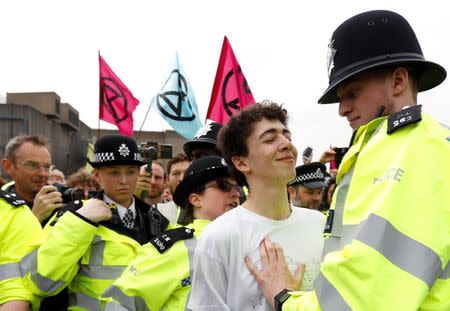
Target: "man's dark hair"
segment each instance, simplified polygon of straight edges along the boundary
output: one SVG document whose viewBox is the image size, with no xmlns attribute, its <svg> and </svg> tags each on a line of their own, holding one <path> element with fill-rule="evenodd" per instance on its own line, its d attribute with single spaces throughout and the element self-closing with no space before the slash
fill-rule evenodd
<svg viewBox="0 0 450 311">
<path fill-rule="evenodd" d="M 48 141 L 45 137 L 34 135 L 18 135 L 10 140 L 7 144 L 5 150 L 5 158 L 9 160 L 14 163 L 15 163 L 17 155 L 17 150 L 25 143 L 30 143 L 37 146 L 41 146 L 46 148 L 50 151 L 50 145 Z"/>
<path fill-rule="evenodd" d="M 231 159 L 235 156 L 245 156 L 248 154 L 247 139 L 253 132 L 255 123 L 262 121 L 264 118 L 270 120 L 278 120 L 285 126 L 287 126 L 287 111 L 280 105 L 274 102 L 265 100 L 265 101 L 248 106 L 235 115 L 233 115 L 225 126 L 220 131 L 218 135 L 218 147 L 231 169 L 232 173 L 239 183 L 242 183 L 248 186 L 244 175 L 235 168 Z"/>
<path fill-rule="evenodd" d="M 190 162 L 186 154 L 182 153 L 179 153 L 172 157 L 167 163 L 167 175 L 170 175 L 172 167 L 174 164 L 182 162 Z"/>
</svg>

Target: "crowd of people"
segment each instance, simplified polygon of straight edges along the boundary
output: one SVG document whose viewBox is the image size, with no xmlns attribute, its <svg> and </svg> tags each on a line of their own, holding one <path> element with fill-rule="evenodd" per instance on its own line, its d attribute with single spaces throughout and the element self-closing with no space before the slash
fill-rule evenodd
<svg viewBox="0 0 450 311">
<path fill-rule="evenodd" d="M 302 165 L 297 166 L 298 152 L 291 139 L 287 112 L 282 105 L 268 101 L 255 103 L 238 112 L 224 125 L 213 122 L 205 124 L 194 139 L 183 144 L 184 153 L 175 155 L 165 165 L 156 159 L 145 160 L 133 138 L 115 134 L 99 137 L 95 143 L 93 157 L 87 161 L 94 169 L 92 173 L 82 169 L 67 177 L 53 165 L 50 145 L 43 136 L 19 134 L 8 142 L 1 164 L 11 180 L 2 180 L 0 195 L 0 310 L 360 310 L 450 310 L 450 188 L 446 174 L 433 174 L 435 164 L 450 173 L 450 130 L 422 111 L 417 102 L 417 93 L 438 86 L 447 76 L 443 67 L 425 60 L 413 29 L 401 15 L 388 11 L 370 11 L 351 17 L 334 31 L 329 47 L 329 85 L 318 101 L 322 104 L 339 102 L 339 114 L 347 119 L 354 132 L 348 148 L 325 150 L 317 163 L 304 156 Z"/>
</svg>

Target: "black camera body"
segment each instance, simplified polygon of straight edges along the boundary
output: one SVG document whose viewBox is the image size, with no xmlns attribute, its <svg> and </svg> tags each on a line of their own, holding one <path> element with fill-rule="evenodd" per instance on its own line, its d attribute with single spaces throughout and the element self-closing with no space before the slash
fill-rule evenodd
<svg viewBox="0 0 450 311">
<path fill-rule="evenodd" d="M 63 203 L 68 203 L 76 200 L 80 200 L 84 199 L 84 193 L 82 189 L 74 187 L 74 188 L 69 187 L 62 184 L 53 184 L 54 187 L 56 187 L 57 191 L 60 192 L 62 197 Z"/>
<path fill-rule="evenodd" d="M 338 169 L 343 158 L 349 149 L 350 148 L 344 147 L 336 147 L 338 148 L 334 148 L 335 154 L 335 160 L 336 166 Z"/>
<path fill-rule="evenodd" d="M 141 142 L 139 148 L 139 152 L 144 160 L 149 159 L 147 160 L 166 159 L 171 159 L 172 157 L 173 151 L 173 146 L 169 144 L 161 144 L 157 142 L 149 141 L 145 142 Z"/>
<path fill-rule="evenodd" d="M 156 142 L 150 141 L 145 142 L 141 142 L 139 148 L 139 152 L 141 156 L 147 163 L 145 171 L 151 175 L 152 175 L 152 161 L 159 159 L 172 159 L 172 145 L 168 144 L 160 144 Z M 145 199 L 149 193 L 147 191 L 143 191 L 140 198 Z"/>
</svg>

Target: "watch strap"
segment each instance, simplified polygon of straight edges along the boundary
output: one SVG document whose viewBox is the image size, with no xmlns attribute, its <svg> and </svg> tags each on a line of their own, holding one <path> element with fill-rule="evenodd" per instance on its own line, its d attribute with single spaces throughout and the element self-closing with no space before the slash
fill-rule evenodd
<svg viewBox="0 0 450 311">
<path fill-rule="evenodd" d="M 274 298 L 274 306 L 276 311 L 282 311 L 282 306 L 285 301 L 291 296 L 288 289 L 282 289 Z"/>
</svg>

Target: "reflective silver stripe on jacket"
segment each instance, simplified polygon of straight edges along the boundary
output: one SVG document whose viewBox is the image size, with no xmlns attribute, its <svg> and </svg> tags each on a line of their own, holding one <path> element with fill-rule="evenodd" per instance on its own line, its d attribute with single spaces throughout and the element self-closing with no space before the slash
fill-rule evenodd
<svg viewBox="0 0 450 311">
<path fill-rule="evenodd" d="M 91 243 L 91 250 L 89 260 L 89 265 L 103 265 L 103 258 L 105 247 L 106 242 L 102 240 L 101 236 L 97 235 L 95 235 Z"/>
<path fill-rule="evenodd" d="M 450 261 L 449 261 L 439 277 L 439 279 L 450 279 Z"/>
<path fill-rule="evenodd" d="M 314 286 L 320 306 L 322 311 L 335 310 L 344 311 L 348 310 L 352 310 L 350 307 L 332 284 L 326 278 L 321 272 L 314 282 Z"/>
<path fill-rule="evenodd" d="M 324 246 L 322 254 L 322 262 L 327 253 L 339 250 L 343 246 L 341 242 L 342 234 L 342 230 L 344 207 L 345 201 L 347 196 L 351 180 L 353 176 L 354 170 L 355 165 L 353 164 L 349 171 L 342 178 L 338 188 L 337 187 L 336 200 L 332 228 L 330 236 L 325 239 Z"/>
<path fill-rule="evenodd" d="M 38 272 L 37 267 L 37 263 L 38 249 L 36 249 L 24 257 L 21 261 L 21 267 L 24 272 L 24 276 L 28 270 L 30 273 L 30 277 L 32 281 L 39 289 L 39 290 L 47 293 L 51 293 L 55 292 L 62 287 L 66 287 L 67 283 L 60 280 L 56 281 L 50 278 L 43 276 Z"/>
<path fill-rule="evenodd" d="M 194 237 L 190 239 L 184 240 L 185 246 L 188 250 L 189 266 L 189 271 L 191 276 L 193 275 L 194 263 L 194 259 L 195 251 L 197 246 L 198 240 Z"/>
<path fill-rule="evenodd" d="M 8 279 L 17 278 L 22 277 L 23 276 L 21 272 L 20 263 L 9 263 L 7 264 L 0 264 L 0 281 Z"/>
<path fill-rule="evenodd" d="M 197 238 L 193 237 L 192 239 L 184 240 L 185 245 L 188 250 L 189 265 L 189 269 L 190 277 L 192 278 L 194 274 L 194 258 L 195 252 L 198 242 Z M 185 310 L 188 310 L 188 303 L 190 298 L 190 294 L 191 292 L 189 291 L 186 301 L 185 306 Z"/>
<path fill-rule="evenodd" d="M 104 306 L 103 310 L 106 311 L 132 311 L 136 309 L 127 308 L 123 307 L 120 305 L 114 302 L 111 302 L 111 301 L 107 303 Z M 147 309 L 140 309 L 143 310 L 149 310 Z"/>
<path fill-rule="evenodd" d="M 104 297 L 113 297 L 116 301 L 120 303 L 120 305 L 116 303 L 111 301 L 106 304 L 105 310 L 129 310 L 133 311 L 138 310 L 149 310 L 144 300 L 140 297 L 135 296 L 131 297 L 124 294 L 121 289 L 113 285 L 111 285 L 108 289 L 103 292 L 101 296 Z"/>
<path fill-rule="evenodd" d="M 431 248 L 409 237 L 398 230 L 387 220 L 375 214 L 371 214 L 363 224 L 356 237 L 356 239 L 378 251 L 392 263 L 401 269 L 417 277 L 426 283 L 430 288 L 442 272 L 442 262 L 438 254 L 434 252 Z"/>
<path fill-rule="evenodd" d="M 75 306 L 86 309 L 86 310 L 93 311 L 97 310 L 100 311 L 101 307 L 100 300 L 81 293 L 80 292 L 76 292 L 74 293 L 70 293 L 69 296 L 69 308 Z"/>
<path fill-rule="evenodd" d="M 123 271 L 127 266 L 125 265 L 104 265 L 104 254 L 106 243 L 100 235 L 95 235 L 91 243 L 91 247 L 90 251 L 89 262 L 87 265 L 83 264 L 80 265 L 79 274 L 95 279 L 108 280 L 115 280 L 121 275 Z"/>
<path fill-rule="evenodd" d="M 118 278 L 120 276 L 127 266 L 110 266 L 104 265 L 96 266 L 84 265 L 80 265 L 79 271 L 79 275 L 83 275 L 89 277 L 93 279 L 108 280 L 114 280 Z"/>
</svg>

